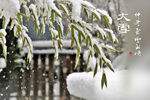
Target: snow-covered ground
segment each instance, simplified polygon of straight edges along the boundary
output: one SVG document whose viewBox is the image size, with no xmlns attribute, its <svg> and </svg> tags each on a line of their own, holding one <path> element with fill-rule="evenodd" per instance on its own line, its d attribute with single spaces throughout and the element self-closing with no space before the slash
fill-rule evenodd
<svg viewBox="0 0 150 100">
<path fill-rule="evenodd" d="M 125 53 L 121 55 L 113 61 L 115 62 L 112 64 L 116 66 L 115 71 L 114 73 L 109 70 L 110 69 L 105 68 L 105 71 L 107 79 L 108 87 L 104 87 L 102 91 L 101 87 L 101 80 L 102 72 L 101 70 L 97 73 L 95 77 L 93 79 L 93 72 L 89 72 L 75 73 L 70 74 L 67 78 L 67 87 L 70 93 L 75 96 L 84 98 L 88 100 L 150 100 L 150 94 L 149 96 L 150 90 L 150 86 L 149 88 L 150 80 L 150 64 L 149 60 L 150 58 L 149 49 L 145 50 L 142 56 L 143 57 L 133 57 L 134 59 L 132 60 L 128 59 L 132 56 L 129 56 L 129 54 Z"/>
</svg>

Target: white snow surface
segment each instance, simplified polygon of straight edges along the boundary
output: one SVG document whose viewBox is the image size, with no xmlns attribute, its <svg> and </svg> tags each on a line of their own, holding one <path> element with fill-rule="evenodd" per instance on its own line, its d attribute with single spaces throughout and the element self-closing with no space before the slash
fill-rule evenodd
<svg viewBox="0 0 150 100">
<path fill-rule="evenodd" d="M 149 94 L 150 90 L 149 83 L 150 85 L 150 77 L 149 79 L 150 74 L 146 72 L 137 71 L 133 71 L 131 72 L 126 70 L 118 71 L 114 72 L 116 73 L 111 72 L 109 69 L 105 69 L 106 76 L 108 80 L 108 85 L 107 89 L 105 86 L 102 90 L 101 87 L 101 80 L 102 72 L 98 72 L 95 77 L 94 79 L 93 76 L 93 72 L 91 72 L 85 73 L 87 72 L 80 73 L 76 73 L 70 74 L 67 78 L 67 87 L 70 93 L 78 97 L 84 98 L 88 100 L 144 100 L 149 100 L 150 98 Z"/>
<path fill-rule="evenodd" d="M 95 69 L 96 63 L 96 59 L 93 55 L 93 57 L 90 57 L 89 60 L 89 66 L 87 66 L 93 70 Z M 84 51 L 83 56 L 84 61 L 87 63 L 89 52 L 89 50 L 85 50 L 87 51 Z"/>
<path fill-rule="evenodd" d="M 6 67 L 6 62 L 4 58 L 0 58 L 0 69 L 2 69 Z"/>
<path fill-rule="evenodd" d="M 81 6 L 82 0 L 71 0 L 72 4 L 72 19 L 76 19 L 74 20 L 78 21 L 82 18 L 80 18 L 81 10 Z"/>
<path fill-rule="evenodd" d="M 84 5 L 90 8 L 95 8 L 91 3 L 85 0 L 82 0 L 82 5 Z"/>
<path fill-rule="evenodd" d="M 16 14 L 18 13 L 20 9 L 20 5 L 18 0 L 0 0 L 0 12 L 2 15 L 1 17 L 0 15 L 0 19 L 3 15 L 6 19 L 5 27 L 3 28 L 6 28 L 10 20 L 10 18 L 14 18 L 12 17 L 16 18 Z"/>
</svg>

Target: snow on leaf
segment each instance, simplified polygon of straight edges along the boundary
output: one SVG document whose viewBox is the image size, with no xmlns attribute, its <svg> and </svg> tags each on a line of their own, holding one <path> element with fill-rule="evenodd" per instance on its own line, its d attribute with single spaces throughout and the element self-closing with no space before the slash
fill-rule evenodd
<svg viewBox="0 0 150 100">
<path fill-rule="evenodd" d="M 37 36 L 39 27 L 39 22 L 36 8 L 36 5 L 32 4 L 28 7 L 31 9 L 34 21 L 35 27 L 36 36 Z"/>
<path fill-rule="evenodd" d="M 113 43 L 116 42 L 118 42 L 118 40 L 112 30 L 108 29 L 105 28 L 104 30 L 108 32 L 110 38 Z"/>
<path fill-rule="evenodd" d="M 96 27 L 102 40 L 104 40 L 106 37 L 106 32 L 101 28 L 97 25 Z"/>
<path fill-rule="evenodd" d="M 95 8 L 90 2 L 83 0 L 82 1 L 82 5 L 83 5 L 89 8 Z"/>
<path fill-rule="evenodd" d="M 98 10 L 94 10 L 92 13 L 95 18 L 100 22 L 101 20 L 100 14 L 96 11 Z"/>
<path fill-rule="evenodd" d="M 65 14 L 69 15 L 69 12 L 67 8 L 62 4 L 60 4 L 61 9 L 65 12 L 63 13 L 67 13 Z"/>
<path fill-rule="evenodd" d="M 6 31 L 4 30 L 6 29 L 0 29 L 0 37 L 5 36 L 7 35 Z"/>
<path fill-rule="evenodd" d="M 4 58 L 0 58 L 0 69 L 2 69 L 6 67 L 6 62 Z"/>
<path fill-rule="evenodd" d="M 107 12 L 108 11 L 97 9 L 97 11 L 101 14 L 102 14 L 103 17 L 104 15 L 107 19 L 110 25 L 111 23 L 112 25 L 112 19 Z"/>
<path fill-rule="evenodd" d="M 16 16 L 20 9 L 20 5 L 18 0 L 0 0 L 0 10 L 1 16 L 4 16 L 5 20 L 5 22 L 3 27 L 5 30 L 10 20 L 10 18 L 16 18 Z"/>
</svg>

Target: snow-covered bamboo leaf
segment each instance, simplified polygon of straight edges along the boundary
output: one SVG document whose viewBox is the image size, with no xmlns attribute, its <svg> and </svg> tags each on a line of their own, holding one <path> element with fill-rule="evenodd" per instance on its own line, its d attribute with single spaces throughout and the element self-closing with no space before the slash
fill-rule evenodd
<svg viewBox="0 0 150 100">
<path fill-rule="evenodd" d="M 118 40 L 112 30 L 104 28 L 106 29 L 103 30 L 107 31 L 111 41 L 112 41 L 113 45 L 115 42 L 118 42 Z"/>
<path fill-rule="evenodd" d="M 18 21 L 20 25 L 23 25 L 21 16 L 18 12 L 17 17 Z"/>
<path fill-rule="evenodd" d="M 5 37 L 7 34 L 5 30 L 6 29 L 0 29 L 0 37 L 4 37 L 3 36 Z"/>
<path fill-rule="evenodd" d="M 45 23 L 45 19 L 43 18 L 41 18 L 41 32 L 44 36 L 45 30 L 45 26 L 46 28 Z"/>
<path fill-rule="evenodd" d="M 112 23 L 112 19 L 109 15 L 107 11 L 98 9 L 96 10 L 103 16 L 106 23 L 109 28 Z"/>
<path fill-rule="evenodd" d="M 98 34 L 100 38 L 104 41 L 106 38 L 106 33 L 103 29 L 98 26 L 96 26 L 96 28 L 99 34 Z"/>
<path fill-rule="evenodd" d="M 116 49 L 113 47 L 109 45 L 102 45 L 102 47 L 113 51 L 116 52 L 121 52 L 121 51 Z"/>
<path fill-rule="evenodd" d="M 28 16 L 20 12 L 18 14 L 26 18 L 26 19 L 33 20 L 29 17 L 31 16 Z"/>
<path fill-rule="evenodd" d="M 53 10 L 57 16 L 62 17 L 61 13 L 57 12 L 54 8 Z"/>
<path fill-rule="evenodd" d="M 67 8 L 62 4 L 60 4 L 61 9 L 62 9 L 65 14 L 69 15 L 69 12 Z"/>
<path fill-rule="evenodd" d="M 95 8 L 90 2 L 83 0 L 82 3 L 82 5 L 89 8 L 89 9 L 92 8 L 92 9 Z"/>
<path fill-rule="evenodd" d="M 82 35 L 83 39 L 85 39 L 85 35 L 82 30 L 82 28 L 78 29 L 80 28 L 75 25 L 73 23 L 72 26 L 76 31 L 77 29 L 78 33 Z"/>
<path fill-rule="evenodd" d="M 92 12 L 92 15 L 100 22 L 101 22 L 101 18 L 99 13 L 98 13 L 96 10 Z"/>
<path fill-rule="evenodd" d="M 23 15 L 30 16 L 30 12 L 28 7 L 26 6 L 28 5 L 23 4 L 23 7 L 25 11 L 25 14 Z"/>
<path fill-rule="evenodd" d="M 39 23 L 38 17 L 37 14 L 36 6 L 33 4 L 32 4 L 28 7 L 32 10 L 31 11 L 33 18 L 35 30 L 36 37 L 38 35 Z"/>
<path fill-rule="evenodd" d="M 62 38 L 63 36 L 63 31 L 60 25 L 58 23 L 58 30 L 59 38 Z"/>
<path fill-rule="evenodd" d="M 101 55 L 101 53 L 97 44 L 94 44 L 93 46 L 96 52 L 100 55 Z"/>
<path fill-rule="evenodd" d="M 105 22 L 107 27 L 110 28 L 110 24 L 108 19 L 107 16 L 103 16 Z"/>
</svg>

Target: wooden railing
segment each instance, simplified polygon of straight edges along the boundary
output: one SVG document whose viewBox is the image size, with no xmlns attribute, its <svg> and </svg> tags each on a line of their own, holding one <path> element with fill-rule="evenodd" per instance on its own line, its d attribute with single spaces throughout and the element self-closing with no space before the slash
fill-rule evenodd
<svg viewBox="0 0 150 100">
<path fill-rule="evenodd" d="M 67 89 L 66 80 L 67 75 L 74 72 L 80 72 L 85 71 L 85 64 L 83 60 L 82 53 L 80 59 L 77 69 L 75 71 L 74 68 L 75 63 L 76 49 L 74 45 L 74 49 L 70 49 L 69 46 L 68 42 L 64 43 L 64 47 L 63 47 L 62 51 L 59 52 L 59 59 L 56 64 L 55 62 L 54 64 L 54 50 L 51 41 L 47 41 L 43 42 L 44 41 L 40 42 L 33 42 L 34 50 L 33 55 L 33 59 L 31 65 L 32 66 L 27 66 L 27 68 L 24 73 L 21 74 L 22 78 L 20 79 L 18 95 L 18 100 L 24 100 L 24 98 L 26 98 L 25 100 L 81 100 L 81 99 L 70 96 L 70 95 Z"/>
</svg>

